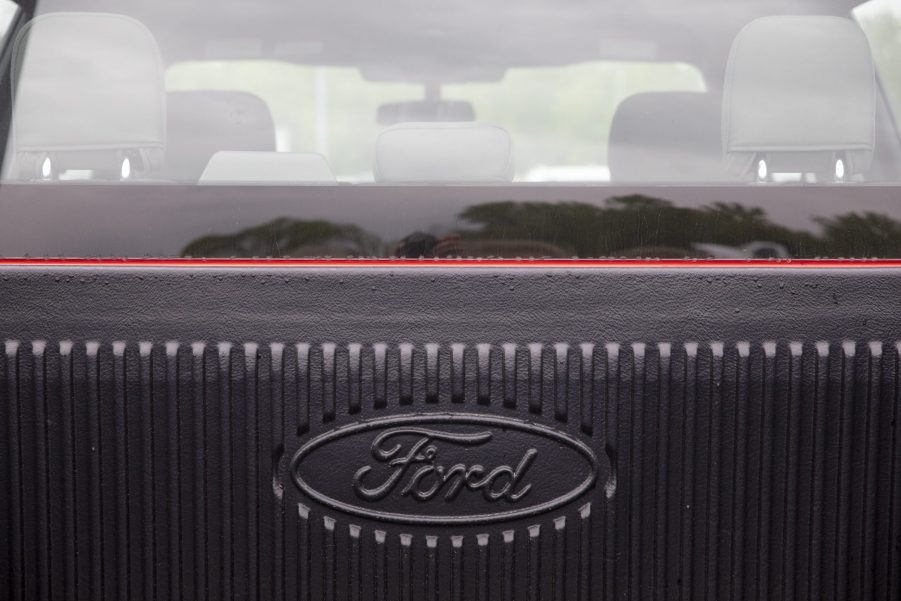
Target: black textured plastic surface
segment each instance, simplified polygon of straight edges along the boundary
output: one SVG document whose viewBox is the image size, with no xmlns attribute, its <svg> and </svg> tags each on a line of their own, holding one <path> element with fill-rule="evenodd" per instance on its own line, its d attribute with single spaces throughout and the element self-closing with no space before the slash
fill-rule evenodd
<svg viewBox="0 0 901 601">
<path fill-rule="evenodd" d="M 494 270 L 22 268 L 4 270 L 0 285 L 0 599 L 472 600 L 753 599 L 901 600 L 901 274 L 891 270 Z"/>
</svg>

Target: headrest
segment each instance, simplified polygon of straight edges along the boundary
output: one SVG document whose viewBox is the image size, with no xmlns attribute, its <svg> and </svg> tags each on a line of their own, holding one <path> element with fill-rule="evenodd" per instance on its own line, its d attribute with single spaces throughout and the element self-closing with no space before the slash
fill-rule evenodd
<svg viewBox="0 0 901 601">
<path fill-rule="evenodd" d="M 706 93 L 688 92 L 653 92 L 638 94 L 628 97 L 618 106 L 612 122 L 609 140 L 608 161 L 612 180 L 624 182 L 719 182 L 728 179 L 723 162 L 721 144 L 721 102 L 718 98 Z"/>
<path fill-rule="evenodd" d="M 374 173 L 376 181 L 399 183 L 481 183 L 508 182 L 512 180 L 514 172 L 512 141 L 508 131 L 498 126 L 467 122 L 433 123 L 400 123 L 379 134 L 376 145 Z"/>
<path fill-rule="evenodd" d="M 197 181 L 212 157 L 217 151 L 227 150 L 238 151 L 276 151 L 275 128 L 269 108 L 262 99 L 250 93 L 235 91 L 179 91 L 167 93 L 167 118 L 166 178 L 177 181 Z"/>
<path fill-rule="evenodd" d="M 233 151 L 220 151 L 213 156 L 200 177 L 200 184 L 268 184 L 283 185 L 302 184 L 306 185 L 317 184 L 335 184 L 336 180 L 326 159 L 322 155 L 314 153 L 292 153 Z"/>
<path fill-rule="evenodd" d="M 38 178 L 51 159 L 53 174 L 69 169 L 90 170 L 118 177 L 124 158 L 129 159 L 131 173 L 148 173 L 160 168 L 163 159 L 165 138 L 165 102 L 163 69 L 156 41 L 146 27 L 130 17 L 100 13 L 49 13 L 33 20 L 22 29 L 15 42 L 13 58 L 13 86 L 14 102 L 11 135 L 15 158 L 14 177 Z"/>
<path fill-rule="evenodd" d="M 870 167 L 875 141 L 875 99 L 874 66 L 868 41 L 861 29 L 849 19 L 824 16 L 776 16 L 753 21 L 741 31 L 734 42 L 727 67 L 723 109 L 723 148 L 731 170 L 746 177 L 762 168 L 761 174 L 787 172 L 834 174 L 840 166 L 848 174 L 865 172 Z"/>
</svg>

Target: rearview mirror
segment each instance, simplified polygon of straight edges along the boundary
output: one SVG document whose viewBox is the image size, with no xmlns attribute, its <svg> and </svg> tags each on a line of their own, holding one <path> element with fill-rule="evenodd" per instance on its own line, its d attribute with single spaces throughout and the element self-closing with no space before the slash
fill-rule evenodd
<svg viewBox="0 0 901 601">
<path fill-rule="evenodd" d="M 379 125 L 388 126 L 405 122 L 450 122 L 475 121 L 475 112 L 473 106 L 466 101 L 428 100 L 387 103 L 378 107 L 377 120 Z"/>
</svg>

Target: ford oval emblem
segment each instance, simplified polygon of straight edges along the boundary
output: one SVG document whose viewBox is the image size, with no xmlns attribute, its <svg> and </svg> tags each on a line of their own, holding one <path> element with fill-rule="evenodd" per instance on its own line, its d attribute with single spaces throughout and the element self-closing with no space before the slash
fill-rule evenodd
<svg viewBox="0 0 901 601">
<path fill-rule="evenodd" d="M 553 510 L 574 501 L 595 485 L 598 468 L 597 457 L 587 445 L 567 434 L 542 425 L 511 418 L 471 414 L 440 414 L 398 416 L 363 421 L 331 430 L 310 440 L 294 454 L 290 467 L 292 481 L 305 496 L 332 509 L 375 520 L 414 524 L 471 524 L 503 521 L 526 517 Z"/>
</svg>

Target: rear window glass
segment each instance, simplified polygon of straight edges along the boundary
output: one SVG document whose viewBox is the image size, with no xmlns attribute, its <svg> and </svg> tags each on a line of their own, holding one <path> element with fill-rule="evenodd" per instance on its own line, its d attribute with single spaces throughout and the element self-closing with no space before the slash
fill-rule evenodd
<svg viewBox="0 0 901 601">
<path fill-rule="evenodd" d="M 410 5 L 400 0 L 371 5 L 347 1 L 295 3 L 287 0 L 151 3 L 132 0 L 37 0 L 4 43 L 6 99 L 0 136 L 5 138 L 0 185 L 0 256 L 546 257 L 751 258 L 899 257 L 901 150 L 897 113 L 901 106 L 901 11 L 897 0 L 773 0 L 701 0 L 574 3 L 531 0 L 487 6 L 475 0 Z M 0 23 L 12 23 L 18 7 L 0 3 Z"/>
</svg>

